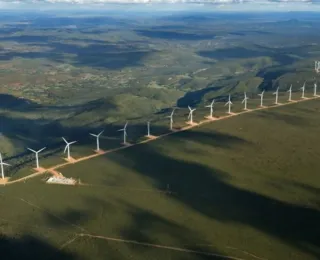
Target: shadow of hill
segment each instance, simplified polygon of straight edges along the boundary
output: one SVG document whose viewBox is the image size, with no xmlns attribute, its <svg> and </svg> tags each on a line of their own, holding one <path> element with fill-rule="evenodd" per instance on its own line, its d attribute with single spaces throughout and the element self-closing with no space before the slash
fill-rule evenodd
<svg viewBox="0 0 320 260">
<path fill-rule="evenodd" d="M 226 59 L 242 59 L 249 58 L 266 57 L 270 57 L 276 62 L 282 65 L 287 65 L 291 64 L 297 60 L 297 58 L 290 57 L 291 53 L 285 49 L 283 50 L 264 48 L 257 45 L 254 47 L 258 47 L 258 49 L 254 48 L 255 49 L 248 49 L 241 47 L 227 48 L 219 49 L 212 51 L 201 51 L 197 52 L 198 55 L 203 57 L 221 60 Z M 271 73 L 271 74 L 264 75 L 268 69 L 263 70 L 256 75 L 263 78 L 265 77 L 269 80 L 275 76 L 281 74 L 280 66 L 276 74 Z"/>
<path fill-rule="evenodd" d="M 186 41 L 199 40 L 213 39 L 217 35 L 213 34 L 203 34 L 189 33 L 173 31 L 165 30 L 135 30 L 135 31 L 138 35 L 143 36 L 150 38 L 155 38 L 167 40 L 182 40 Z"/>
<path fill-rule="evenodd" d="M 268 91 L 269 90 L 274 89 L 274 81 L 280 77 L 284 74 L 293 72 L 293 70 L 291 69 L 287 69 L 280 66 L 275 66 L 271 69 L 267 68 L 260 71 L 255 75 L 258 77 L 263 78 L 263 80 L 258 87 L 260 90 L 264 90 Z"/>
<path fill-rule="evenodd" d="M 13 41 L 33 43 L 33 46 L 43 46 L 51 48 L 51 51 L 25 52 L 8 52 L 0 55 L 0 60 L 10 60 L 16 57 L 29 58 L 46 58 L 58 62 L 64 61 L 77 66 L 87 66 L 101 68 L 106 68 L 116 70 L 121 69 L 126 67 L 139 66 L 141 60 L 154 52 L 153 50 L 145 50 L 126 43 L 110 44 L 106 43 L 102 44 L 95 44 L 93 43 L 86 46 L 80 46 L 76 44 L 68 44 L 57 42 L 55 38 L 44 36 L 13 36 L 9 37 L 3 38 L 1 40 Z M 71 57 L 66 57 L 66 54 L 73 56 Z M 100 59 L 103 55 L 104 59 Z M 80 38 L 78 42 L 81 42 Z"/>
<path fill-rule="evenodd" d="M 202 101 L 204 96 L 208 93 L 212 91 L 218 91 L 224 87 L 206 87 L 206 88 L 199 90 L 187 92 L 184 96 L 178 99 L 176 104 L 177 104 L 178 107 L 182 107 L 193 106 L 197 105 Z"/>
<path fill-rule="evenodd" d="M 246 49 L 242 47 L 235 47 L 233 48 L 219 49 L 212 51 L 201 51 L 197 52 L 197 54 L 203 57 L 217 59 L 227 59 L 246 58 L 252 58 L 264 56 L 269 56 L 270 52 L 265 51 L 261 51 Z"/>
<path fill-rule="evenodd" d="M 160 244 L 160 245 L 166 243 L 161 238 L 165 233 L 165 237 L 170 237 L 170 240 L 175 242 L 174 246 L 199 252 L 205 252 L 209 254 L 219 254 L 218 250 L 213 247 L 211 242 L 207 241 L 198 234 L 190 231 L 186 228 L 155 213 L 133 205 L 125 201 L 121 200 L 120 203 L 126 208 L 126 212 L 131 216 L 131 225 L 122 228 L 121 234 L 124 239 L 140 241 L 145 243 Z M 170 258 L 171 259 L 226 259 L 223 257 L 216 257 L 208 255 L 184 252 L 181 256 L 182 257 Z M 149 248 L 143 246 L 138 248 L 135 246 L 130 247 L 135 251 L 144 252 L 145 255 Z M 210 248 L 202 246 L 200 245 L 207 245 L 210 244 Z M 156 250 L 154 247 L 152 250 Z"/>
<path fill-rule="evenodd" d="M 41 105 L 32 101 L 26 99 L 20 98 L 14 96 L 9 94 L 5 94 L 1 93 L 0 96 L 0 109 L 5 109 L 17 111 L 23 111 L 35 109 L 42 107 Z"/>
<path fill-rule="evenodd" d="M 304 126 L 308 126 L 310 125 L 310 121 L 304 117 L 302 116 L 293 115 L 281 113 L 278 113 L 274 111 L 259 111 L 259 113 L 257 113 L 257 116 L 260 117 L 275 120 L 281 121 L 294 126 L 300 126 L 303 124 Z"/>
<path fill-rule="evenodd" d="M 88 111 L 100 108 L 101 109 L 115 109 L 116 107 L 113 101 L 113 97 L 106 97 L 93 100 L 89 101 L 85 103 L 72 105 L 44 105 L 40 104 L 28 99 L 21 98 L 8 94 L 0 94 L 0 109 L 12 111 L 29 112 L 37 111 L 42 112 L 40 111 L 46 112 L 46 110 L 56 111 L 63 112 L 68 112 L 68 110 L 72 112 L 80 113 L 81 112 Z"/>
<path fill-rule="evenodd" d="M 93 219 L 96 223 L 96 227 L 89 225 L 94 229 L 90 231 L 86 230 L 86 233 L 91 233 L 103 236 L 105 224 L 99 222 L 104 220 L 104 214 L 108 215 L 111 210 L 121 211 L 128 217 L 126 225 L 116 225 L 115 236 L 125 241 L 107 241 L 91 238 L 91 242 L 101 250 L 99 259 L 123 259 L 122 252 L 113 252 L 112 247 L 121 242 L 122 246 L 130 248 L 131 257 L 135 256 L 136 259 L 179 259 L 183 260 L 190 259 L 194 260 L 207 259 L 227 259 L 223 257 L 208 255 L 211 254 L 221 254 L 215 249 L 213 241 L 208 241 L 195 232 L 192 232 L 187 228 L 167 218 L 162 215 L 132 204 L 125 199 L 114 198 L 109 196 L 107 200 L 103 197 L 85 198 L 83 207 L 86 209 L 75 209 L 69 208 L 59 214 L 55 212 L 56 219 L 44 213 L 50 223 L 57 227 L 69 226 L 69 223 L 59 221 L 60 217 L 71 223 L 79 223 L 83 226 L 92 223 Z M 197 251 L 199 253 L 181 252 L 174 250 L 175 247 L 184 249 Z M 86 217 L 79 221 L 76 217 L 77 213 L 82 217 L 84 211 Z M 171 246 L 174 248 L 161 248 L 161 245 L 166 246 Z M 94 254 L 87 259 L 96 259 Z M 159 248 L 152 245 L 159 245 Z M 86 249 L 90 252 L 90 247 Z M 142 244 L 134 243 L 135 241 Z"/>
<path fill-rule="evenodd" d="M 178 195 L 173 195 L 176 200 L 188 207 L 210 218 L 220 221 L 230 223 L 239 223 L 253 228 L 277 238 L 294 247 L 306 253 L 318 258 L 320 257 L 320 245 L 319 241 L 320 229 L 318 222 L 320 218 L 320 212 L 317 210 L 287 203 L 253 192 L 235 187 L 227 182 L 228 177 L 228 173 L 215 169 L 213 165 L 211 167 L 188 161 L 173 158 L 161 152 L 160 148 L 149 145 L 142 145 L 134 148 L 121 151 L 115 155 L 109 156 L 117 163 L 118 158 L 126 158 L 131 161 L 135 162 L 133 168 L 137 172 L 154 180 L 157 187 L 165 188 L 168 183 Z M 127 164 L 120 160 L 122 166 Z M 148 158 L 148 163 L 145 162 L 146 158 Z"/>
<path fill-rule="evenodd" d="M 38 260 L 42 259 L 55 260 L 59 259 L 60 260 L 72 260 L 79 259 L 75 255 L 58 249 L 47 243 L 43 241 L 38 238 L 32 236 L 26 235 L 19 238 L 12 238 L 0 235 L 0 245 L 1 259 L 6 260 L 17 260 L 21 259 L 30 260 Z"/>
</svg>

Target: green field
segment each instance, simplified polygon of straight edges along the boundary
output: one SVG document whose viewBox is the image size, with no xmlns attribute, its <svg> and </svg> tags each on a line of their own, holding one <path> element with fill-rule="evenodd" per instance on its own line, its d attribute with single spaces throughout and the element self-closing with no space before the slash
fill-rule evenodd
<svg viewBox="0 0 320 260">
<path fill-rule="evenodd" d="M 65 176 L 79 178 L 85 185 L 75 187 L 44 184 L 41 180 L 43 176 L 26 182 L 0 188 L 0 223 L 1 233 L 4 237 L 0 239 L 0 250 L 16 258 L 33 259 L 50 258 L 59 259 L 216 259 L 205 255 L 158 248 L 79 235 L 87 234 L 168 246 L 203 252 L 208 252 L 247 259 L 320 259 L 319 237 L 320 201 L 320 178 L 317 170 L 320 166 L 320 153 L 317 147 L 320 123 L 317 119 L 320 108 L 318 99 L 263 111 L 258 111 L 206 125 L 160 139 L 147 144 L 143 144 L 60 169 Z M 72 243 L 63 245 L 74 238 Z"/>
</svg>

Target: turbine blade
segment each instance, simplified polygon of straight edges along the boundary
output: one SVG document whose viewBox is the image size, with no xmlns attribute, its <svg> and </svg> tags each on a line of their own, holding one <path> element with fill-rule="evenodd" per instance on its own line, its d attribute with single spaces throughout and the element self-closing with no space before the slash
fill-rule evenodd
<svg viewBox="0 0 320 260">
<path fill-rule="evenodd" d="M 244 100 L 240 103 L 244 103 L 246 99 L 242 99 Z"/>
<path fill-rule="evenodd" d="M 120 130 L 116 130 L 119 131 L 124 131 L 126 129 L 118 129 Z"/>
<path fill-rule="evenodd" d="M 97 135 L 90 133 L 88 134 L 92 135 L 90 136 L 97 137 Z"/>
<path fill-rule="evenodd" d="M 26 148 L 29 150 L 35 153 L 36 153 L 36 151 L 30 148 Z"/>
<path fill-rule="evenodd" d="M 74 142 L 70 142 L 69 145 L 76 143 L 78 141 L 72 141 Z"/>
<path fill-rule="evenodd" d="M 103 130 L 97 135 L 99 136 L 105 131 Z"/>
<path fill-rule="evenodd" d="M 64 137 L 62 137 L 62 138 L 67 145 L 68 143 Z"/>
<path fill-rule="evenodd" d="M 65 147 L 64 152 L 65 154 L 69 145 L 68 143 Z"/>
<path fill-rule="evenodd" d="M 10 164 L 2 162 L 1 164 L 7 166 L 12 166 Z"/>
<path fill-rule="evenodd" d="M 36 152 L 39 153 L 47 148 L 45 147 L 41 149 Z"/>
</svg>

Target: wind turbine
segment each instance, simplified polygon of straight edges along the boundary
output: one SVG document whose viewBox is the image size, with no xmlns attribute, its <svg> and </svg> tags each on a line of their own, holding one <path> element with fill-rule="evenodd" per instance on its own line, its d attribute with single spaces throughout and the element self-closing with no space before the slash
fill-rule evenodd
<svg viewBox="0 0 320 260">
<path fill-rule="evenodd" d="M 190 106 L 188 106 L 189 112 L 188 119 L 190 119 L 190 121 L 188 123 L 192 125 L 194 124 L 193 119 L 193 113 L 196 109 L 195 108 L 193 109 L 192 110 Z"/>
<path fill-rule="evenodd" d="M 261 94 L 259 94 L 257 95 L 261 97 L 260 103 L 260 107 L 263 107 L 263 100 L 264 92 L 266 91 L 263 90 Z"/>
<path fill-rule="evenodd" d="M 242 102 L 243 104 L 244 102 L 244 110 L 248 110 L 247 107 L 247 100 L 249 99 L 246 94 L 246 92 L 244 92 L 244 98 Z"/>
<path fill-rule="evenodd" d="M 210 116 L 207 117 L 211 119 L 213 118 L 213 107 L 215 100 L 213 99 L 210 105 L 206 106 L 206 107 L 210 108 Z"/>
<path fill-rule="evenodd" d="M 12 165 L 3 162 L 1 152 L 0 155 L 0 159 L 1 171 L 2 179 L 4 179 L 4 167 L 2 166 L 10 166 Z"/>
<path fill-rule="evenodd" d="M 276 106 L 278 103 L 278 99 L 279 87 L 275 90 L 277 91 L 272 94 L 276 96 L 275 98 L 275 102 Z"/>
<path fill-rule="evenodd" d="M 291 102 L 292 100 L 292 83 L 288 91 L 286 92 L 289 92 L 289 96 L 288 101 Z"/>
<path fill-rule="evenodd" d="M 318 96 L 317 93 L 317 83 L 314 83 L 314 95 L 312 96 L 317 97 Z"/>
<path fill-rule="evenodd" d="M 67 158 L 68 160 L 72 159 L 70 155 L 70 145 L 75 143 L 78 141 L 67 142 L 67 141 L 63 136 L 62 138 L 66 144 L 64 151 L 65 154 L 67 150 L 68 157 L 67 155 Z"/>
<path fill-rule="evenodd" d="M 301 98 L 304 99 L 305 97 L 305 81 L 303 85 L 300 89 L 302 90 L 302 94 Z"/>
<path fill-rule="evenodd" d="M 173 130 L 173 116 L 176 109 L 177 108 L 174 108 L 169 116 L 166 117 L 169 118 L 170 118 L 170 130 Z"/>
<path fill-rule="evenodd" d="M 228 105 L 228 113 L 231 114 L 231 107 L 232 103 L 231 100 L 231 96 L 229 93 L 229 99 L 227 103 L 226 102 L 225 106 Z"/>
<path fill-rule="evenodd" d="M 124 128 L 117 130 L 119 131 L 123 131 L 123 144 L 126 145 L 127 144 L 126 139 L 127 134 L 126 130 L 128 122 L 127 121 L 124 127 Z"/>
<path fill-rule="evenodd" d="M 103 129 L 100 133 L 96 134 L 89 133 L 91 136 L 96 137 L 96 143 L 97 147 L 96 151 L 99 152 L 100 150 L 99 139 L 101 135 L 104 131 Z"/>
<path fill-rule="evenodd" d="M 45 149 L 47 148 L 45 147 L 41 149 L 37 151 L 36 151 L 30 148 L 26 148 L 29 150 L 34 153 L 35 153 L 36 161 L 36 169 L 37 169 L 41 168 L 39 166 L 39 161 L 38 154 Z"/>
</svg>

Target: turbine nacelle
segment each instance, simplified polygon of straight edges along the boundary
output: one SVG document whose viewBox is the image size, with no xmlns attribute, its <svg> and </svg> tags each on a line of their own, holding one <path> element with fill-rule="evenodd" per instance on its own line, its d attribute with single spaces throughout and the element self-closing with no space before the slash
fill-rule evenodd
<svg viewBox="0 0 320 260">
<path fill-rule="evenodd" d="M 263 97 L 265 91 L 263 89 L 262 93 L 258 94 L 258 96 Z"/>
<path fill-rule="evenodd" d="M 103 129 L 101 132 L 97 134 L 89 133 L 90 135 L 97 138 L 101 136 L 100 135 L 105 131 Z"/>
<path fill-rule="evenodd" d="M 215 102 L 214 98 L 211 103 L 209 103 L 211 104 L 204 107 L 212 108 Z"/>
<path fill-rule="evenodd" d="M 65 154 L 66 152 L 72 143 L 73 144 L 77 142 L 77 141 L 68 142 L 63 136 L 62 138 L 66 144 L 64 151 Z M 69 156 L 69 153 L 68 154 Z"/>
</svg>

